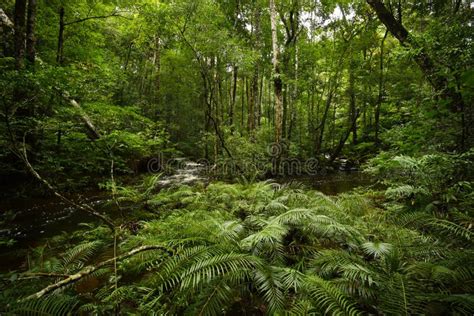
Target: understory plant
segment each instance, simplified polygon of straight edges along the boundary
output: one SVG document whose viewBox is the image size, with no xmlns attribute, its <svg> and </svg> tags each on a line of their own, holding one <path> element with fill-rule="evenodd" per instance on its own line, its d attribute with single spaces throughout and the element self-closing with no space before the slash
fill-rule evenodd
<svg viewBox="0 0 474 316">
<path fill-rule="evenodd" d="M 138 230 L 130 230 L 126 224 L 120 228 L 117 266 L 115 270 L 105 228 L 94 228 L 70 249 L 59 255 L 51 254 L 40 264 L 34 264 L 29 272 L 12 274 L 5 285 L 14 284 L 15 288 L 3 292 L 4 310 L 17 314 L 41 312 L 45 314 L 85 313 L 106 314 L 115 312 L 146 315 L 163 314 L 219 315 L 224 314 L 282 315 L 327 314 L 331 315 L 382 314 L 432 314 L 436 312 L 467 315 L 473 311 L 473 250 L 470 241 L 470 228 L 464 227 L 464 233 L 456 233 L 461 224 L 445 219 L 428 225 L 416 217 L 411 223 L 401 221 L 400 204 L 387 198 L 385 206 L 377 207 L 371 193 L 365 194 L 348 193 L 333 197 L 295 185 L 282 185 L 271 182 L 240 184 L 213 183 L 207 186 L 201 184 L 158 190 L 155 181 L 148 181 L 138 189 L 147 193 L 133 196 L 135 203 L 142 199 L 141 206 L 146 205 L 151 219 L 137 222 Z M 36 299 L 24 299 L 49 284 L 63 280 L 98 265 L 99 269 Z"/>
</svg>

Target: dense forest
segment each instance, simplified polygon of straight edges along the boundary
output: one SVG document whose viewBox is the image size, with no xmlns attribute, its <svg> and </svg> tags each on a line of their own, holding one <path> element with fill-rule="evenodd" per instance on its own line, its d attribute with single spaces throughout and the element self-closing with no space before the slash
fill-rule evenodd
<svg viewBox="0 0 474 316">
<path fill-rule="evenodd" d="M 474 95 L 473 4 L 468 0 L 319 0 L 2 0 L 0 8 L 0 315 L 474 315 Z"/>
</svg>

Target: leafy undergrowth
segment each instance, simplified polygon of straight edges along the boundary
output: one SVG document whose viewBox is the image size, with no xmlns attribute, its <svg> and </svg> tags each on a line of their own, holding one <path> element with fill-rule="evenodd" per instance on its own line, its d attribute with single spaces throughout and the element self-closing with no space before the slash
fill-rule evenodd
<svg viewBox="0 0 474 316">
<path fill-rule="evenodd" d="M 143 246 L 160 246 L 117 261 L 117 272 L 111 262 L 76 282 L 58 289 L 40 299 L 18 300 L 89 266 L 113 258 L 113 239 L 108 228 L 98 227 L 52 240 L 49 246 L 69 244 L 68 250 L 54 256 L 52 249 L 37 254 L 30 262 L 31 269 L 26 273 L 11 273 L 5 281 L 0 299 L 5 309 L 14 314 L 41 314 L 87 313 L 108 314 L 119 311 L 124 314 L 214 315 L 229 314 L 255 315 L 358 314 L 446 314 L 469 315 L 474 311 L 474 254 L 472 244 L 472 186 L 464 180 L 462 190 L 441 194 L 442 188 L 431 181 L 422 186 L 423 168 L 433 157 L 415 159 L 397 157 L 385 163 L 386 171 L 393 168 L 412 172 L 411 177 L 393 178 L 386 192 L 348 193 L 333 197 L 295 185 L 281 185 L 270 182 L 247 184 L 225 184 L 221 182 L 155 190 L 156 179 L 149 179 L 139 188 L 118 188 L 117 203 L 135 203 L 139 217 L 148 216 L 146 221 L 132 221 L 122 225 L 118 231 L 118 256 Z M 402 183 L 400 179 L 411 179 L 411 184 Z M 431 200 L 424 194 L 425 190 L 431 192 Z M 449 172 L 448 164 L 441 170 Z M 441 177 L 436 181 L 450 181 Z M 376 167 L 372 172 L 381 172 Z"/>
</svg>

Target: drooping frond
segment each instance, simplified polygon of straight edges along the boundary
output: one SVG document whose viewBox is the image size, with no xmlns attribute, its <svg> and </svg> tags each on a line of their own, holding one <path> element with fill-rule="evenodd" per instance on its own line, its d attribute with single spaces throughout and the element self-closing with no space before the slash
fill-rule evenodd
<svg viewBox="0 0 474 316">
<path fill-rule="evenodd" d="M 82 243 L 73 248 L 69 250 L 64 254 L 59 267 L 63 272 L 70 272 L 82 268 L 87 261 L 91 259 L 93 255 L 95 255 L 100 248 L 103 244 L 99 241 L 94 241 L 90 242 Z"/>
<path fill-rule="evenodd" d="M 263 267 L 255 272 L 254 281 L 256 286 L 258 290 L 261 294 L 264 300 L 268 306 L 268 314 L 274 314 L 280 311 L 284 310 L 285 300 L 285 296 L 283 290 L 282 291 L 283 286 L 280 279 L 275 274 L 276 270 L 272 266 L 268 267 Z"/>
<path fill-rule="evenodd" d="M 306 279 L 307 285 L 306 285 L 310 296 L 314 302 L 315 307 L 324 314 L 341 315 L 360 315 L 360 313 L 357 309 L 355 303 L 353 302 L 328 281 L 322 279 L 316 276 L 310 276 Z"/>
<path fill-rule="evenodd" d="M 9 312 L 12 315 L 39 316 L 49 316 L 72 315 L 77 308 L 80 303 L 80 301 L 75 297 L 66 296 L 62 295 L 56 295 L 48 297 L 39 299 L 30 300 L 19 302 L 13 305 Z"/>
</svg>

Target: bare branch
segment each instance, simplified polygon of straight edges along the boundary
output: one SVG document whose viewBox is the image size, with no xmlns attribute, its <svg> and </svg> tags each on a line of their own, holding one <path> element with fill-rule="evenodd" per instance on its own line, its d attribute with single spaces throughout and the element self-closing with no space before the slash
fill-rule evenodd
<svg viewBox="0 0 474 316">
<path fill-rule="evenodd" d="M 82 205 L 75 202 L 67 198 L 58 192 L 56 190 L 47 180 L 41 177 L 28 160 L 25 142 L 25 138 L 23 141 L 23 147 L 22 151 L 19 151 L 20 157 L 23 161 L 29 172 L 37 179 L 41 182 L 56 196 L 65 202 L 75 207 L 80 210 L 93 216 L 99 219 L 103 222 L 113 231 L 115 231 L 115 225 L 112 220 L 101 214 L 88 205 Z"/>
<path fill-rule="evenodd" d="M 107 15 L 97 16 L 91 16 L 83 18 L 69 22 L 67 22 L 63 25 L 70 25 L 83 22 L 94 19 L 104 19 L 112 17 L 118 17 L 120 18 L 131 19 L 125 16 L 119 14 L 123 12 L 117 11 L 113 11 L 113 12 Z"/>
<path fill-rule="evenodd" d="M 80 280 L 84 277 L 89 275 L 94 272 L 111 264 L 112 264 L 116 261 L 120 261 L 128 258 L 137 254 L 145 251 L 158 250 L 162 250 L 169 251 L 169 249 L 163 246 L 157 245 L 148 245 L 139 247 L 117 257 L 112 258 L 99 263 L 95 265 L 88 266 L 77 273 L 70 276 L 56 283 L 52 284 L 37 292 L 27 297 L 26 300 L 33 299 L 37 299 L 42 297 L 56 290 L 72 284 Z"/>
</svg>

